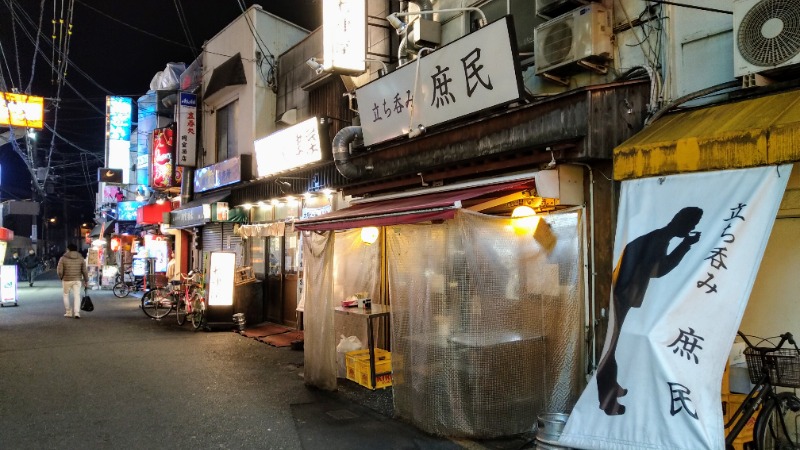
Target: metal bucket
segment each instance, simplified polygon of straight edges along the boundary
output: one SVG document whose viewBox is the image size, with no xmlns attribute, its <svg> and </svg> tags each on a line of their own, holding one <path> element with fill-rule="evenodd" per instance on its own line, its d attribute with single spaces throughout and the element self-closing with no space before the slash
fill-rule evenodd
<svg viewBox="0 0 800 450">
<path fill-rule="evenodd" d="M 569 416 L 562 413 L 546 413 L 538 416 L 537 421 L 537 425 L 536 440 L 538 449 L 555 450 L 565 449 L 569 448 L 558 444 L 558 441 Z"/>
</svg>

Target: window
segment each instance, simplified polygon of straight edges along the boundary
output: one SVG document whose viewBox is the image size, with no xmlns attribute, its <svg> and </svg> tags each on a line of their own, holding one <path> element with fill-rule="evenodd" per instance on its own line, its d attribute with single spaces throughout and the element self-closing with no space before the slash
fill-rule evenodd
<svg viewBox="0 0 800 450">
<path fill-rule="evenodd" d="M 238 112 L 238 99 L 223 107 L 216 110 L 216 162 L 220 162 L 238 155 L 236 132 L 236 127 Z"/>
</svg>

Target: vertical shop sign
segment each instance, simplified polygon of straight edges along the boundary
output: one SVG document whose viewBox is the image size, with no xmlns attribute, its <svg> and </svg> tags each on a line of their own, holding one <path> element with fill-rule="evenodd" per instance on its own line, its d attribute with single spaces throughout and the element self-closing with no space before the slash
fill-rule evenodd
<svg viewBox="0 0 800 450">
<path fill-rule="evenodd" d="M 131 126 L 132 128 L 132 99 L 127 97 L 108 96 L 106 104 L 106 156 L 108 164 L 108 168 L 122 170 L 122 183 L 128 184 L 130 176 Z"/>
<path fill-rule="evenodd" d="M 366 5 L 365 0 L 340 0 L 323 2 L 323 39 L 324 57 L 323 68 L 331 69 L 344 73 L 361 73 L 365 71 L 366 37 Z"/>
<path fill-rule="evenodd" d="M 616 266 L 613 272 L 609 329 L 598 369 L 573 409 L 557 444 L 582 449 L 725 449 L 720 387 L 731 346 L 744 313 L 791 170 L 791 165 L 684 174 L 623 181 L 614 250 Z"/>
<path fill-rule="evenodd" d="M 181 92 L 178 107 L 177 121 L 178 133 L 177 165 L 185 167 L 196 167 L 196 135 L 197 131 L 196 108 L 197 101 L 195 94 Z"/>
<path fill-rule="evenodd" d="M 172 127 L 164 127 L 153 130 L 153 148 L 151 172 L 152 174 L 151 186 L 155 188 L 168 188 L 173 186 L 173 178 L 175 169 L 174 164 L 174 132 Z"/>
</svg>

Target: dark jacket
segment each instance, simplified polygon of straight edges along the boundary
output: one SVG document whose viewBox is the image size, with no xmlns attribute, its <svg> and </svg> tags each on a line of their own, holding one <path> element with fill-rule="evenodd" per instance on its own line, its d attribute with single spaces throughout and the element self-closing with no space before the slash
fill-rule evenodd
<svg viewBox="0 0 800 450">
<path fill-rule="evenodd" d="M 36 268 L 39 264 L 40 262 L 38 256 L 29 254 L 22 259 L 22 263 L 26 269 L 32 269 Z"/>
<path fill-rule="evenodd" d="M 76 251 L 67 251 L 60 259 L 57 266 L 57 273 L 60 279 L 64 281 L 88 281 L 88 273 L 86 264 L 81 254 Z"/>
</svg>

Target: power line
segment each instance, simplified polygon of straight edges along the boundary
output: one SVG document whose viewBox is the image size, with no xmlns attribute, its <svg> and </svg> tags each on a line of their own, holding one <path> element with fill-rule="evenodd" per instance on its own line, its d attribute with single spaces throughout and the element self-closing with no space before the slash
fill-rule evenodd
<svg viewBox="0 0 800 450">
<path fill-rule="evenodd" d="M 162 37 L 150 32 L 132 25 L 109 15 L 87 4 L 80 0 L 74 0 L 79 4 L 105 17 L 129 28 L 144 34 L 163 41 L 179 46 L 188 48 L 193 49 L 193 47 L 189 45 L 185 44 Z"/>
</svg>

